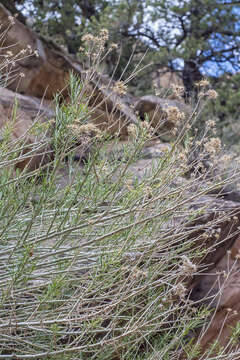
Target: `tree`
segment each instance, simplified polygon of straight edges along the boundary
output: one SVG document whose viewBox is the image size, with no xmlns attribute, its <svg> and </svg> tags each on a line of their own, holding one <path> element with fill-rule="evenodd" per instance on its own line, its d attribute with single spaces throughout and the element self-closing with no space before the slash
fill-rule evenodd
<svg viewBox="0 0 240 360">
<path fill-rule="evenodd" d="M 231 70 L 239 72 L 240 64 L 239 60 L 240 54 L 240 1 L 200 0 L 182 0 L 177 2 L 172 0 L 149 0 L 144 2 L 145 4 L 136 8 L 136 12 L 132 22 L 128 24 L 127 28 L 123 30 L 119 29 L 122 37 L 126 39 L 132 38 L 139 39 L 148 46 L 153 57 L 155 67 L 167 67 L 172 71 L 178 71 L 182 78 L 188 95 L 193 91 L 195 82 L 199 81 L 209 66 L 215 74 Z M 120 1 L 125 4 L 125 11 L 128 11 L 127 7 L 135 1 Z"/>
<path fill-rule="evenodd" d="M 50 0 L 8 0 L 9 9 L 15 2 L 18 9 L 27 11 L 34 19 L 34 28 L 39 31 L 46 31 L 50 36 L 60 38 L 71 53 L 76 53 L 81 43 L 81 35 L 87 31 L 96 32 L 102 27 L 110 29 L 111 40 L 121 44 L 122 56 L 119 65 L 119 70 L 115 72 L 116 78 L 124 70 L 134 46 L 135 50 L 129 68 L 124 72 L 126 76 L 130 73 L 143 54 L 147 51 L 143 64 L 152 63 L 152 66 L 145 70 L 135 84 L 139 92 L 148 90 L 151 82 L 150 72 L 161 67 L 166 67 L 171 71 L 177 71 L 182 78 L 188 95 L 194 91 L 194 84 L 201 79 L 204 74 L 211 70 L 215 75 L 229 71 L 235 72 L 240 70 L 239 56 L 240 52 L 240 1 L 228 0 L 144 0 L 140 1 L 136 0 L 62 0 L 58 1 Z M 113 58 L 107 58 L 106 63 L 108 74 L 113 73 Z"/>
<path fill-rule="evenodd" d="M 177 5 L 171 0 L 148 0 L 149 9 L 148 12 L 152 22 L 156 24 L 154 32 L 148 25 L 145 25 L 140 35 L 147 39 L 150 44 L 160 50 L 164 50 L 166 55 L 166 64 L 171 70 L 180 69 L 183 80 L 186 90 L 190 93 L 194 87 L 194 83 L 200 79 L 207 66 L 215 67 L 215 72 L 229 70 L 230 66 L 235 71 L 239 71 L 240 31 L 240 1 L 198 0 L 187 0 L 179 1 Z"/>
</svg>

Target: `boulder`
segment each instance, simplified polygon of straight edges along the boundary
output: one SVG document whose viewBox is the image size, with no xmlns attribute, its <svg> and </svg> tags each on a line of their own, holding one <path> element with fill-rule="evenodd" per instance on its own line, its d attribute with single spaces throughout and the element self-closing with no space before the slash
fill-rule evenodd
<svg viewBox="0 0 240 360">
<path fill-rule="evenodd" d="M 233 332 L 240 320 L 240 236 L 235 234 L 234 241 L 231 240 L 232 246 L 225 252 L 223 256 L 219 256 L 219 261 L 214 262 L 213 268 L 205 271 L 206 275 L 203 274 L 196 279 L 196 283 L 191 292 L 190 298 L 197 306 L 204 304 L 214 308 L 214 315 L 210 317 L 207 328 L 198 332 L 199 337 L 198 342 L 200 345 L 203 353 L 208 351 L 212 344 L 217 340 L 219 345 L 225 348 L 224 354 L 230 353 L 233 351 L 240 350 L 240 346 L 239 342 L 232 346 L 229 346 L 230 342 L 230 338 Z M 239 217 L 235 215 L 235 222 L 239 221 Z M 218 249 L 216 253 L 222 254 L 222 250 Z M 212 352 L 216 355 L 216 349 Z M 236 231 L 237 234 L 240 232 Z"/>
<path fill-rule="evenodd" d="M 18 107 L 23 111 L 26 112 L 33 122 L 36 117 L 43 119 L 43 121 L 55 117 L 55 113 L 54 108 L 52 102 L 32 96 L 26 96 L 10 90 L 6 88 L 0 87 L 0 103 L 5 107 L 10 107 L 16 102 Z"/>
<path fill-rule="evenodd" d="M 42 102 L 37 98 L 21 95 L 4 88 L 0 88 L 0 137 L 2 143 L 7 142 L 7 146 L 9 150 L 17 149 L 17 159 L 10 161 L 11 164 L 15 164 L 15 168 L 22 170 L 27 167 L 29 171 L 35 170 L 40 164 L 43 165 L 47 163 L 52 157 L 51 150 L 49 143 L 49 128 L 43 125 L 47 118 L 49 120 L 54 116 L 54 112 L 46 102 Z M 5 159 L 7 162 L 9 159 Z"/>
<path fill-rule="evenodd" d="M 135 106 L 135 110 L 139 115 L 142 120 L 143 120 L 147 117 L 151 125 L 162 140 L 169 141 L 175 139 L 178 132 L 176 130 L 180 129 L 184 122 L 187 121 L 191 114 L 192 110 L 190 106 L 185 104 L 181 101 L 168 99 L 163 99 L 154 95 L 145 95 L 136 101 Z"/>
<path fill-rule="evenodd" d="M 153 77 L 154 85 L 159 89 L 167 90 L 171 89 L 172 85 L 176 85 L 182 87 L 183 87 L 183 82 L 181 78 L 176 71 L 169 71 L 169 69 L 165 67 L 163 67 L 158 69 L 154 72 Z"/>
<path fill-rule="evenodd" d="M 4 40 L 4 46 L 0 51 L 2 56 L 0 61 L 6 70 L 14 70 L 12 76 L 4 78 L 8 88 L 19 93 L 49 100 L 53 99 L 57 92 L 61 92 L 63 98 L 68 99 L 69 91 L 68 87 L 69 77 L 69 73 L 72 72 L 80 78 L 84 89 L 80 102 L 84 102 L 89 106 L 90 112 L 90 118 L 100 129 L 105 131 L 112 135 L 124 138 L 128 137 L 128 125 L 131 124 L 138 126 L 139 121 L 131 105 L 135 104 L 135 108 L 139 113 L 142 120 L 147 112 L 152 126 L 156 128 L 156 132 L 161 134 L 167 140 L 174 138 L 172 133 L 176 128 L 177 119 L 170 119 L 167 108 L 172 107 L 176 107 L 182 112 L 188 115 L 191 110 L 180 101 L 166 100 L 150 95 L 137 99 L 129 95 L 120 95 L 114 91 L 114 83 L 108 76 L 96 73 L 92 73 L 89 80 L 88 72 L 83 69 L 79 61 L 75 58 L 66 53 L 63 49 L 45 38 L 39 36 L 16 19 L 12 19 L 11 27 L 9 24 L 9 17 L 11 14 L 4 6 L 0 4 L 0 18 L 5 30 L 7 29 Z M 16 59 L 14 67 L 12 69 L 11 59 Z M 9 57 L 9 50 L 13 55 Z M 6 58 L 9 63 L 6 67 Z"/>
<path fill-rule="evenodd" d="M 206 208 L 203 215 L 186 226 L 194 230 L 190 235 L 189 239 L 199 237 L 199 241 L 194 242 L 194 247 L 198 249 L 208 249 L 207 253 L 195 263 L 200 271 L 192 279 L 184 280 L 189 291 L 186 298 L 195 309 L 204 305 L 210 307 L 212 311 L 211 315 L 204 322 L 204 326 L 199 328 L 195 333 L 190 335 L 191 346 L 193 346 L 194 342 L 200 352 L 194 359 L 199 359 L 208 358 L 209 354 L 216 355 L 218 350 L 222 346 L 223 356 L 240 350 L 240 345 L 239 341 L 231 344 L 230 338 L 240 319 L 240 237 L 239 233 L 240 215 L 240 210 L 238 202 L 224 200 L 223 198 L 215 198 L 208 195 L 204 195 L 193 202 L 189 209 L 201 208 L 205 204 Z M 218 345 L 212 349 L 212 345 L 217 341 Z M 186 354 L 183 354 L 181 359 L 187 359 Z"/>
</svg>

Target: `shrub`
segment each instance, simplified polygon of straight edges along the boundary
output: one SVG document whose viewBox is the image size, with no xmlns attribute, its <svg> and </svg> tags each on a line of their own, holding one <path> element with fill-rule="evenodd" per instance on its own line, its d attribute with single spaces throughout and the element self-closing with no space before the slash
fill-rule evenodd
<svg viewBox="0 0 240 360">
<path fill-rule="evenodd" d="M 88 110 L 85 91 L 92 75 L 96 75 L 98 64 L 103 55 L 101 48 L 99 54 L 93 56 L 93 66 L 83 81 L 70 76 L 70 98 L 68 103 L 60 102 L 60 97 L 56 97 L 56 117 L 52 145 L 55 151 L 55 159 L 47 169 L 40 168 L 32 173 L 18 173 L 14 179 L 9 170 L 3 171 L 0 188 L 1 203 L 0 280 L 1 302 L 1 342 L 0 359 L 16 358 L 23 359 L 155 359 L 174 359 L 184 348 L 188 359 L 192 359 L 199 351 L 198 346 L 193 346 L 188 335 L 204 323 L 211 311 L 205 307 L 196 310 L 188 299 L 187 286 L 190 278 L 198 272 L 197 263 L 208 251 L 203 239 L 209 228 L 216 230 L 221 219 L 216 219 L 199 227 L 197 233 L 191 224 L 201 216 L 205 208 L 190 207 L 193 202 L 207 192 L 228 181 L 220 179 L 213 182 L 212 169 L 199 171 L 198 162 L 189 164 L 188 155 L 193 143 L 189 132 L 197 114 L 193 113 L 186 122 L 175 143 L 170 144 L 159 158 L 152 162 L 152 169 L 141 179 L 132 179 L 127 170 L 140 156 L 145 145 L 153 135 L 146 124 L 140 123 L 132 132 L 132 140 L 124 145 L 121 158 L 109 156 L 108 147 L 110 139 L 96 129 L 88 136 Z M 70 156 L 76 140 L 81 142 L 86 133 L 92 149 L 83 170 L 76 170 Z M 214 162 L 219 145 L 218 140 L 207 140 L 207 136 L 213 125 L 207 127 L 201 142 L 194 145 L 202 147 Z M 57 183 L 63 167 L 68 170 L 70 181 L 68 186 L 61 188 Z M 187 181 L 183 176 L 190 168 L 194 168 L 192 177 Z M 7 159 L 11 154 L 2 147 L 3 157 Z M 68 155 L 69 159 L 68 165 L 62 161 Z M 119 140 L 111 138 L 111 144 Z"/>
</svg>

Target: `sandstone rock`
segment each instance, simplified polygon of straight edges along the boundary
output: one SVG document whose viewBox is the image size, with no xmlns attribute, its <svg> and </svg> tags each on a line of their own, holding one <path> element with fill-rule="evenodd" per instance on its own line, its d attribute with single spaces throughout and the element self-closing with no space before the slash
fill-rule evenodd
<svg viewBox="0 0 240 360">
<path fill-rule="evenodd" d="M 13 105 L 16 100 L 18 105 L 18 106 L 22 111 L 26 112 L 32 121 L 37 117 L 49 119 L 54 118 L 55 114 L 52 103 L 49 101 L 31 96 L 27 96 L 23 95 L 2 87 L 0 87 L 0 103 L 5 107 L 9 107 Z"/>
<path fill-rule="evenodd" d="M 9 149 L 16 149 L 23 148 L 20 152 L 18 150 L 18 156 L 14 166 L 22 170 L 27 166 L 30 171 L 34 170 L 40 166 L 40 164 L 45 165 L 51 158 L 51 150 L 49 144 L 48 131 L 46 127 L 41 128 L 45 119 L 50 119 L 54 114 L 53 110 L 46 103 L 42 102 L 38 99 L 18 94 L 4 88 L 0 88 L 0 135 L 2 141 L 7 140 Z"/>
<path fill-rule="evenodd" d="M 107 108 L 105 111 L 100 108 L 96 108 L 91 111 L 90 109 L 90 113 L 91 121 L 92 122 L 102 131 L 106 131 L 105 132 L 111 135 L 120 136 L 122 139 L 127 138 L 128 134 L 128 130 L 127 128 L 129 123 L 127 122 L 125 117 L 120 114 L 121 113 L 118 114 L 116 110 L 109 112 Z"/>
<path fill-rule="evenodd" d="M 177 73 L 178 72 L 170 71 L 169 70 L 169 69 L 165 67 L 161 67 L 163 68 L 159 68 L 153 75 L 153 80 L 156 87 L 157 85 L 157 88 L 165 90 L 169 90 L 173 84 L 174 85 L 175 85 L 183 87 L 183 82 L 181 78 Z"/>
<path fill-rule="evenodd" d="M 3 62 L 9 46 L 16 57 L 24 49 L 31 49 L 31 54 L 21 55 L 20 60 L 16 62 L 16 67 L 14 70 L 14 77 L 8 84 L 9 88 L 20 93 L 46 99 L 52 99 L 59 90 L 64 98 L 68 98 L 68 88 L 69 72 L 72 71 L 80 77 L 83 84 L 85 84 L 87 76 L 80 63 L 74 58 L 65 53 L 63 49 L 39 36 L 16 19 L 15 23 L 6 34 L 5 41 L 5 48 L 1 49 Z M 91 79 L 85 86 L 84 91 L 84 100 L 92 111 L 91 118 L 102 130 L 106 131 L 111 135 L 117 135 L 125 139 L 128 134 L 127 128 L 129 124 L 133 123 L 138 126 L 138 120 L 130 104 L 136 102 L 135 108 L 143 119 L 146 112 L 149 116 L 152 126 L 168 140 L 173 138 L 171 131 L 172 131 L 176 124 L 166 116 L 166 108 L 170 106 L 177 106 L 180 110 L 189 114 L 189 108 L 179 101 L 161 99 L 150 95 L 142 97 L 139 101 L 129 95 L 124 95 L 120 96 L 112 90 L 114 85 L 107 75 L 92 74 Z M 11 14 L 5 9 L 3 5 L 0 5 L 0 18 L 5 27 L 8 26 L 8 18 Z M 25 77 L 18 78 L 21 72 Z M 37 50 L 38 57 L 34 55 Z M 15 49 L 16 42 L 18 44 Z"/>
<path fill-rule="evenodd" d="M 219 229 L 219 233 L 218 244 L 212 254 L 209 253 L 206 259 L 200 264 L 207 266 L 202 274 L 194 278 L 190 298 L 194 303 L 195 306 L 207 305 L 216 310 L 210 317 L 206 323 L 206 328 L 199 329 L 198 334 L 198 342 L 201 347 L 201 353 L 206 355 L 213 343 L 217 340 L 220 346 L 224 346 L 224 355 L 233 351 L 240 350 L 240 346 L 239 342 L 229 347 L 229 343 L 232 332 L 240 320 L 240 260 L 240 246 L 239 223 L 240 219 L 239 206 L 229 201 L 217 200 L 221 203 L 226 205 L 224 212 L 229 214 L 229 204 L 232 209 L 230 212 L 231 216 L 227 218 L 225 223 L 220 224 Z M 216 349 L 212 354 L 216 354 Z M 215 245 L 212 245 L 213 250 Z"/>
<path fill-rule="evenodd" d="M 168 112 L 168 108 L 178 108 L 179 112 L 183 113 L 186 119 L 188 119 L 191 113 L 191 107 L 187 105 L 180 101 L 167 99 L 163 99 L 159 97 L 152 95 L 146 95 L 137 100 L 135 106 L 135 111 L 138 112 L 141 119 L 144 120 L 146 114 L 149 119 L 150 123 L 154 128 L 157 133 L 162 140 L 167 141 L 171 140 L 176 138 L 176 134 L 172 133 L 173 129 L 179 129 L 183 123 L 183 119 L 179 124 L 179 119 L 175 118 L 170 118 Z"/>
</svg>

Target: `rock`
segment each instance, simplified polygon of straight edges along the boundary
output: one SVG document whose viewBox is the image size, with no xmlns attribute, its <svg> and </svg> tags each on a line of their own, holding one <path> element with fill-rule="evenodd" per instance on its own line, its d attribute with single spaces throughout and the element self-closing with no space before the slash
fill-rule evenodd
<svg viewBox="0 0 240 360">
<path fill-rule="evenodd" d="M 23 95 L 2 87 L 0 87 L 0 103 L 5 107 L 9 107 L 13 105 L 16 100 L 17 104 L 20 109 L 28 114 L 32 121 L 37 117 L 45 118 L 47 119 L 51 119 L 55 117 L 55 112 L 53 106 L 51 102 L 43 99 L 41 100 L 33 96 L 27 96 Z"/>
<path fill-rule="evenodd" d="M 106 108 L 104 112 L 101 108 L 96 108 L 91 111 L 90 109 L 90 114 L 91 120 L 101 131 L 106 132 L 106 133 L 111 135 L 118 136 L 122 139 L 126 139 L 128 136 L 128 130 L 127 128 L 129 124 L 125 117 L 122 117 L 122 115 L 117 113 L 116 111 L 110 112 Z"/>
<path fill-rule="evenodd" d="M 202 354 L 198 357 L 202 359 L 203 354 L 207 354 L 213 344 L 217 341 L 219 345 L 215 347 L 215 349 L 211 351 L 211 355 L 217 355 L 217 351 L 221 345 L 225 349 L 222 352 L 226 359 L 239 359 L 239 357 L 233 357 L 233 354 L 239 354 L 240 346 L 239 339 L 235 337 L 236 341 L 231 344 L 230 342 L 230 338 L 236 327 L 239 323 L 240 319 L 240 304 L 238 301 L 233 308 L 225 308 L 225 307 L 218 311 L 212 319 L 209 319 L 209 327 L 205 330 L 205 334 L 200 337 L 200 345 L 202 349 Z M 216 357 L 210 357 L 213 359 Z"/>
<path fill-rule="evenodd" d="M 169 71 L 169 69 L 165 67 L 163 67 L 156 70 L 153 75 L 153 81 L 155 86 L 159 89 L 166 90 L 164 91 L 171 89 L 172 84 L 173 85 L 176 85 L 182 87 L 183 87 L 183 82 L 181 78 L 176 71 Z"/>
<path fill-rule="evenodd" d="M 240 345 L 238 341 L 234 347 L 227 347 L 233 330 L 240 321 L 240 237 L 238 228 L 240 219 L 239 204 L 219 199 L 218 202 L 227 205 L 223 211 L 227 214 L 232 214 L 227 218 L 225 223 L 219 224 L 219 237 L 214 251 L 210 257 L 208 256 L 201 265 L 205 264 L 204 271 L 201 275 L 196 276 L 191 286 L 190 299 L 194 302 L 194 306 L 200 306 L 203 304 L 210 306 L 215 310 L 208 320 L 206 329 L 199 329 L 197 334 L 199 343 L 202 350 L 201 354 L 206 353 L 217 338 L 219 345 L 225 347 L 224 353 L 225 355 L 229 352 L 240 350 Z M 232 210 L 229 212 L 231 203 Z M 216 354 L 215 350 L 212 354 Z"/>
<path fill-rule="evenodd" d="M 101 129 L 108 132 L 112 135 L 118 135 L 124 138 L 128 135 L 127 126 L 132 123 L 138 126 L 138 120 L 131 106 L 136 103 L 135 108 L 143 119 L 146 112 L 148 114 L 152 124 L 159 132 L 172 130 L 176 124 L 171 120 L 167 119 L 166 114 L 166 109 L 170 106 L 175 106 L 181 111 L 188 113 L 191 111 L 187 106 L 179 101 L 171 100 L 165 100 L 152 95 L 148 95 L 143 97 L 138 100 L 130 95 L 118 95 L 113 89 L 115 84 L 108 76 L 95 73 L 91 75 L 91 81 L 87 80 L 87 73 L 83 69 L 80 63 L 73 57 L 68 54 L 60 47 L 42 37 L 37 36 L 34 32 L 16 19 L 14 19 L 14 25 L 11 26 L 5 37 L 5 48 L 0 50 L 4 62 L 9 47 L 15 56 L 19 56 L 20 52 L 29 51 L 26 53 L 22 54 L 16 64 L 14 79 L 7 83 L 8 88 L 20 93 L 50 100 L 60 91 L 63 98 L 68 98 L 68 90 L 69 73 L 72 72 L 79 76 L 84 86 L 84 98 L 79 101 L 85 101 L 92 112 L 91 117 L 92 121 L 98 125 Z M 9 24 L 8 18 L 11 14 L 4 6 L 0 4 L 0 19 L 6 28 Z M 24 77 L 18 77 L 21 73 Z"/>
<path fill-rule="evenodd" d="M 172 145 L 165 143 L 164 144 L 159 140 L 148 140 L 141 150 L 136 159 L 132 160 L 125 172 L 126 162 L 130 160 L 131 155 L 132 155 L 130 146 L 132 144 L 130 140 L 126 141 L 120 141 L 114 140 L 107 143 L 109 144 L 102 147 L 100 156 L 104 159 L 108 158 L 110 163 L 115 162 L 119 162 L 118 168 L 107 178 L 111 182 L 115 182 L 119 177 L 122 171 L 124 171 L 128 178 L 130 180 L 134 183 L 136 181 L 141 182 L 148 178 L 150 179 L 153 173 L 154 163 L 155 163 L 166 156 L 166 151 L 170 151 Z M 129 149 L 126 151 L 126 147 Z"/>
<path fill-rule="evenodd" d="M 39 36 L 15 18 L 14 22 L 5 36 L 5 47 L 0 50 L 2 56 L 1 59 L 3 65 L 6 58 L 11 62 L 11 58 L 15 57 L 20 58 L 16 63 L 14 71 L 14 78 L 6 82 L 8 88 L 19 93 L 49 100 L 53 99 L 57 92 L 61 92 L 62 98 L 67 99 L 69 95 L 68 91 L 69 73 L 72 72 L 80 78 L 84 89 L 80 103 L 86 103 L 89 108 L 89 120 L 98 126 L 101 130 L 106 132 L 112 136 L 118 136 L 125 140 L 128 136 L 128 125 L 131 124 L 138 126 L 139 121 L 132 108 L 133 102 L 137 103 L 135 108 L 139 111 L 141 118 L 146 111 L 151 119 L 153 126 L 162 131 L 167 129 L 167 133 L 175 127 L 175 123 L 166 118 L 166 108 L 170 106 L 176 106 L 182 111 L 186 111 L 186 105 L 176 101 L 170 100 L 165 100 L 152 96 L 145 96 L 138 100 L 132 96 L 127 94 L 121 96 L 113 90 L 115 84 L 108 76 L 95 73 L 91 74 L 91 79 L 87 80 L 87 73 L 76 59 L 68 54 L 60 47 L 44 38 Z M 9 25 L 9 19 L 10 13 L 4 6 L 0 4 L 0 19 L 3 24 L 5 30 Z M 163 114 L 164 125 L 159 127 L 160 120 Z M 9 47 L 14 55 L 9 57 L 8 51 Z"/>
<path fill-rule="evenodd" d="M 175 139 L 177 132 L 173 132 L 174 129 L 180 129 L 183 123 L 184 119 L 182 117 L 181 121 L 177 116 L 171 116 L 168 112 L 169 108 L 177 108 L 179 112 L 183 114 L 186 120 L 190 115 L 192 110 L 190 106 L 184 104 L 183 102 L 175 100 L 165 99 L 152 95 L 145 95 L 135 102 L 135 110 L 139 115 L 142 120 L 144 121 L 146 114 L 149 119 L 150 124 L 155 130 L 161 140 L 168 141 Z"/>
<path fill-rule="evenodd" d="M 16 62 L 16 66 L 14 69 L 14 77 L 9 81 L 7 83 L 8 88 L 23 94 L 39 97 L 44 97 L 46 99 L 52 99 L 56 92 L 63 89 L 67 84 L 68 76 L 68 70 L 61 56 L 57 56 L 57 53 L 53 53 L 49 47 L 47 48 L 43 41 L 31 30 L 14 18 L 14 24 L 9 27 L 9 17 L 11 14 L 4 6 L 0 4 L 0 19 L 5 29 L 10 27 L 5 36 L 4 43 L 5 47 L 0 49 L 2 57 L 2 63 L 4 63 L 6 53 L 10 48 L 13 55 L 11 58 L 19 59 Z M 18 74 L 22 74 L 21 78 Z"/>
<path fill-rule="evenodd" d="M 216 189 L 212 190 L 207 193 L 210 195 L 214 195 L 214 194 L 218 197 L 225 198 L 223 199 L 228 200 L 236 202 L 240 202 L 240 191 L 232 184 L 226 184 L 226 185 Z"/>
<path fill-rule="evenodd" d="M 49 129 L 43 124 L 46 119 L 51 119 L 54 114 L 53 110 L 49 106 L 49 104 L 42 102 L 38 99 L 18 94 L 4 88 L 0 88 L 0 130 L 1 142 L 7 141 L 10 150 L 22 148 L 22 149 L 18 154 L 15 164 L 15 168 L 22 170 L 27 166 L 29 171 L 37 169 L 40 165 L 44 165 L 52 159 L 52 152 L 49 143 Z"/>
</svg>

